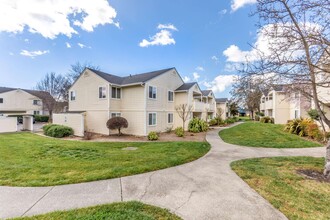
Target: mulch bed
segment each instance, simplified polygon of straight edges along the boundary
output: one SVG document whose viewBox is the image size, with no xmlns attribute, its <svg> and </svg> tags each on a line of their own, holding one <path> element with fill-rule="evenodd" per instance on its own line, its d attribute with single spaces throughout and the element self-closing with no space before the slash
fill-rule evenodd
<svg viewBox="0 0 330 220">
<path fill-rule="evenodd" d="M 297 172 L 300 176 L 301 175 L 306 178 L 320 182 L 323 182 L 330 183 L 330 178 L 325 178 L 325 177 L 322 172 L 313 170 L 297 170 Z"/>
</svg>

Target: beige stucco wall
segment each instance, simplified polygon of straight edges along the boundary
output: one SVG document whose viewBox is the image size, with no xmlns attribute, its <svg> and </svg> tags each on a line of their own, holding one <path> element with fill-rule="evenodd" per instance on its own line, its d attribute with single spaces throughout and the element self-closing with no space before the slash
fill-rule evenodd
<svg viewBox="0 0 330 220">
<path fill-rule="evenodd" d="M 0 93 L 0 98 L 3 98 L 3 103 L 0 103 L 0 111 L 26 111 L 26 113 L 31 114 L 33 114 L 35 110 L 36 111 L 40 111 L 41 115 L 43 109 L 41 99 L 26 92 L 22 90 L 15 90 L 7 92 L 4 93 Z M 33 105 L 33 100 L 38 100 L 40 101 L 40 105 Z"/>
<path fill-rule="evenodd" d="M 65 125 L 66 126 L 71 127 L 74 131 L 74 135 L 79 136 L 84 136 L 84 130 L 85 132 L 84 123 L 84 115 L 82 114 L 76 114 L 63 113 L 59 114 L 53 114 L 53 124 Z"/>
<path fill-rule="evenodd" d="M 16 132 L 18 128 L 17 127 L 17 117 L 10 117 L 0 116 L 0 133 L 11 132 Z"/>
<path fill-rule="evenodd" d="M 227 111 L 227 107 L 226 103 L 217 103 L 216 106 L 217 109 L 216 114 L 219 114 L 219 109 L 222 109 L 222 115 L 220 116 L 222 119 L 226 119 L 227 118 L 226 115 Z"/>
</svg>

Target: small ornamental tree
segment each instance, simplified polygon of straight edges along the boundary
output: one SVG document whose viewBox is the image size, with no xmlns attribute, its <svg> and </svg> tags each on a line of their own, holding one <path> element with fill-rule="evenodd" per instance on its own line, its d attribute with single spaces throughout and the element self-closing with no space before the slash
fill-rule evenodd
<svg viewBox="0 0 330 220">
<path fill-rule="evenodd" d="M 121 131 L 122 128 L 126 128 L 128 127 L 128 123 L 126 119 L 122 117 L 114 117 L 110 119 L 109 119 L 106 124 L 107 128 L 112 130 L 117 129 L 118 129 L 118 136 L 120 136 L 122 134 Z"/>
</svg>

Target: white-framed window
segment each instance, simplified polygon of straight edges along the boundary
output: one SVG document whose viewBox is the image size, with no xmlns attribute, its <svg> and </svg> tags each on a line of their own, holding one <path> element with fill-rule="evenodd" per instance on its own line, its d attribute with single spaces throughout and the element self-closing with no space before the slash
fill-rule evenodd
<svg viewBox="0 0 330 220">
<path fill-rule="evenodd" d="M 76 95 L 75 91 L 70 91 L 70 99 L 71 101 L 75 101 L 76 99 Z"/>
<path fill-rule="evenodd" d="M 2 98 L 0 98 L 0 104 L 4 103 L 4 99 Z"/>
<path fill-rule="evenodd" d="M 33 100 L 33 105 L 39 105 L 40 101 L 39 103 L 39 100 Z"/>
<path fill-rule="evenodd" d="M 172 91 L 168 91 L 168 100 L 169 102 L 173 102 L 174 100 L 174 92 Z"/>
<path fill-rule="evenodd" d="M 111 114 L 111 118 L 116 117 L 121 117 L 121 113 L 119 112 L 112 112 Z"/>
<path fill-rule="evenodd" d="M 121 99 L 121 88 L 117 87 L 112 87 L 111 93 L 111 97 L 114 99 Z"/>
<path fill-rule="evenodd" d="M 148 94 L 149 99 L 156 99 L 157 97 L 157 88 L 153 86 L 149 86 L 148 92 L 149 96 Z"/>
<path fill-rule="evenodd" d="M 295 119 L 299 118 L 299 110 L 295 110 L 294 115 L 295 113 Z"/>
<path fill-rule="evenodd" d="M 155 126 L 157 123 L 157 114 L 155 113 L 148 113 L 148 125 L 151 126 Z"/>
<path fill-rule="evenodd" d="M 34 115 L 40 115 L 40 111 L 34 111 Z"/>
<path fill-rule="evenodd" d="M 106 97 L 106 87 L 104 86 L 100 87 L 99 88 L 99 98 L 101 99 L 105 99 Z"/>
<path fill-rule="evenodd" d="M 168 124 L 172 124 L 173 122 L 173 113 L 168 113 L 168 117 L 167 120 Z"/>
</svg>

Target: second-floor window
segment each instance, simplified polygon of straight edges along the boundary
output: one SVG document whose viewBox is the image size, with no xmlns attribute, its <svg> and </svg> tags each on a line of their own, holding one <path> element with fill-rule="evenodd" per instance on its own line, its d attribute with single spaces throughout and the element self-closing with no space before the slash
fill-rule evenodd
<svg viewBox="0 0 330 220">
<path fill-rule="evenodd" d="M 1 105 L 4 101 L 3 98 L 0 98 L 0 103 Z"/>
<path fill-rule="evenodd" d="M 152 99 L 156 99 L 157 97 L 157 88 L 153 86 L 149 86 L 149 98 Z"/>
<path fill-rule="evenodd" d="M 174 98 L 174 92 L 172 91 L 168 91 L 168 100 L 169 102 L 173 102 Z"/>
<path fill-rule="evenodd" d="M 75 91 L 70 91 L 70 99 L 71 101 L 75 101 L 76 99 L 76 95 Z"/>
<path fill-rule="evenodd" d="M 112 90 L 111 95 L 112 93 L 111 97 L 115 99 L 120 99 L 121 97 L 121 88 L 116 87 L 112 87 Z"/>
<path fill-rule="evenodd" d="M 33 100 L 33 105 L 39 105 L 39 100 Z"/>
<path fill-rule="evenodd" d="M 102 99 L 106 98 L 106 87 L 99 87 L 99 98 Z"/>
</svg>

